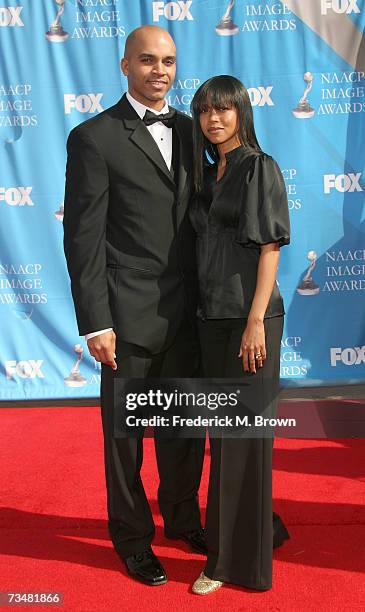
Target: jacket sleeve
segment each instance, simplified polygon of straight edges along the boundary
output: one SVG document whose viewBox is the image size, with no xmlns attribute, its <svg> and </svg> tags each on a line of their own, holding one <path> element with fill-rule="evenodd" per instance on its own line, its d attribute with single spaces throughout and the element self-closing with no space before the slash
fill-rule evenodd
<svg viewBox="0 0 365 612">
<path fill-rule="evenodd" d="M 246 176 L 247 189 L 245 191 L 245 200 L 242 206 L 236 240 L 244 246 L 251 247 L 276 242 L 281 246 L 289 244 L 290 240 L 290 227 L 287 197 L 284 181 L 279 167 L 273 158 L 264 153 L 255 157 L 249 171 Z"/>
<path fill-rule="evenodd" d="M 79 128 L 75 128 L 70 134 L 67 143 L 67 158 L 64 215 L 64 249 L 71 282 L 71 288 L 80 336 L 96 330 L 114 327 L 109 304 L 106 261 L 106 225 L 109 183 L 107 166 L 94 141 Z"/>
</svg>

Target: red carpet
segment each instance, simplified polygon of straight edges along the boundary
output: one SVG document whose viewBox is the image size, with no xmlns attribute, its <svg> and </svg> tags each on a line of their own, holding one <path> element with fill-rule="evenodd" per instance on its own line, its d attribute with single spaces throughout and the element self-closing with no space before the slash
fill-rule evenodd
<svg viewBox="0 0 365 612">
<path fill-rule="evenodd" d="M 363 610 L 365 598 L 365 448 L 362 440 L 307 440 L 277 439 L 274 456 L 274 507 L 283 517 L 291 533 L 291 540 L 274 553 L 274 585 L 271 591 L 260 593 L 227 586 L 209 596 L 201 597 L 191 594 L 190 585 L 203 567 L 203 557 L 188 552 L 184 543 L 165 540 L 156 501 L 156 471 L 152 441 L 146 439 L 143 477 L 156 521 L 154 548 L 168 572 L 169 583 L 155 588 L 140 585 L 128 578 L 107 537 L 101 425 L 98 408 L 1 409 L 1 458 L 2 506 L 0 518 L 0 549 L 2 554 L 0 568 L 0 591 L 61 591 L 64 595 L 64 605 L 58 609 L 69 612 L 88 611 L 129 611 L 206 610 L 248 611 L 261 610 L 329 610 Z M 207 456 L 201 492 L 201 504 L 205 506 L 209 454 Z M 51 609 L 43 605 L 31 609 Z"/>
</svg>

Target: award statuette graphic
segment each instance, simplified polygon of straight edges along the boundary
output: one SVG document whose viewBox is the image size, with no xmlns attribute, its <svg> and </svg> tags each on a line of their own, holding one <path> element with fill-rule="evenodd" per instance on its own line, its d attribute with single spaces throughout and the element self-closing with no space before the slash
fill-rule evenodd
<svg viewBox="0 0 365 612">
<path fill-rule="evenodd" d="M 300 284 L 297 288 L 297 292 L 301 295 L 315 295 L 319 293 L 320 289 L 318 285 L 316 285 L 311 276 L 311 274 L 316 264 L 317 256 L 315 251 L 309 251 L 307 255 L 307 259 L 311 262 L 306 273 L 303 278 L 302 282 Z"/>
<path fill-rule="evenodd" d="M 64 212 L 64 204 L 63 201 L 60 205 L 59 209 L 56 211 L 55 211 L 54 215 L 57 220 L 61 222 L 63 222 Z"/>
<path fill-rule="evenodd" d="M 65 31 L 60 23 L 60 18 L 63 12 L 64 12 L 64 8 L 65 0 L 55 0 L 55 1 L 59 7 L 57 14 L 55 18 L 50 27 L 49 31 L 47 31 L 45 35 L 48 41 L 53 42 L 63 42 L 67 40 L 70 35 Z"/>
<path fill-rule="evenodd" d="M 12 309 L 12 312 L 15 317 L 22 320 L 27 320 L 31 319 L 33 312 L 33 308 L 29 310 L 23 305 L 19 305 Z"/>
<path fill-rule="evenodd" d="M 312 88 L 313 82 L 313 74 L 307 71 L 304 75 L 304 80 L 306 84 L 305 90 L 303 95 L 300 99 L 296 108 L 292 110 L 294 116 L 299 119 L 308 119 L 314 116 L 315 111 L 310 105 L 309 101 L 307 97 L 309 93 Z"/>
<path fill-rule="evenodd" d="M 77 356 L 75 363 L 71 370 L 69 376 L 65 377 L 64 380 L 65 385 L 72 387 L 81 387 L 85 385 L 87 381 L 81 374 L 79 371 L 79 367 L 82 359 L 83 348 L 80 344 L 76 344 L 74 348 Z"/>
<path fill-rule="evenodd" d="M 230 15 L 232 9 L 234 5 L 234 0 L 230 0 L 226 10 L 219 23 L 215 28 L 216 33 L 222 36 L 229 36 L 237 34 L 239 30 L 238 26 L 234 24 L 234 23 Z"/>
</svg>

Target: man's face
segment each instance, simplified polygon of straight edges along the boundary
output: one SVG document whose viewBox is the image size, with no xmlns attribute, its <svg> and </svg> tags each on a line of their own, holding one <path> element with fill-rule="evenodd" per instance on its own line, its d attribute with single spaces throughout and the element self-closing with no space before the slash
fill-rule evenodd
<svg viewBox="0 0 365 612">
<path fill-rule="evenodd" d="M 160 110 L 163 108 L 165 96 L 173 84 L 176 72 L 176 50 L 173 41 L 167 32 L 153 32 L 149 31 L 140 33 L 134 42 L 128 58 L 126 57 L 122 59 L 121 66 L 123 73 L 128 79 L 128 87 L 129 91 L 134 98 L 143 104 L 153 109 Z"/>
</svg>

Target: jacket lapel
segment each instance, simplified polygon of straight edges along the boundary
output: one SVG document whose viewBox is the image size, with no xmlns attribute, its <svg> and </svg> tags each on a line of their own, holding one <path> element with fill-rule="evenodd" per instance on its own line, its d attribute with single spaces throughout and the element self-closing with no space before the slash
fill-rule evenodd
<svg viewBox="0 0 365 612">
<path fill-rule="evenodd" d="M 191 164 L 191 160 L 193 152 L 192 151 L 188 151 L 188 147 L 186 145 L 184 136 L 182 132 L 181 126 L 178 114 L 177 120 L 175 126 L 178 136 L 179 146 L 179 165 L 178 188 L 178 203 L 180 203 L 182 199 L 183 194 L 187 184 L 188 169 Z"/>
<path fill-rule="evenodd" d="M 156 143 L 146 127 L 132 107 L 124 94 L 120 101 L 116 106 L 126 129 L 130 131 L 130 140 L 143 151 L 162 172 L 175 188 L 175 183 Z M 180 202 L 187 184 L 188 169 L 191 165 L 192 153 L 190 149 L 189 143 L 184 136 L 180 119 L 178 114 L 175 126 L 178 135 L 179 147 L 178 203 Z"/>
<path fill-rule="evenodd" d="M 142 121 L 138 118 L 138 123 L 131 133 L 130 140 L 140 148 L 164 174 L 174 185 L 173 178 L 157 145 L 153 138 Z"/>
<path fill-rule="evenodd" d="M 130 131 L 129 139 L 146 154 L 156 166 L 160 169 L 173 185 L 175 185 L 172 176 L 156 143 L 141 119 L 140 118 L 129 103 L 125 95 L 124 95 L 117 105 L 126 129 Z"/>
</svg>

